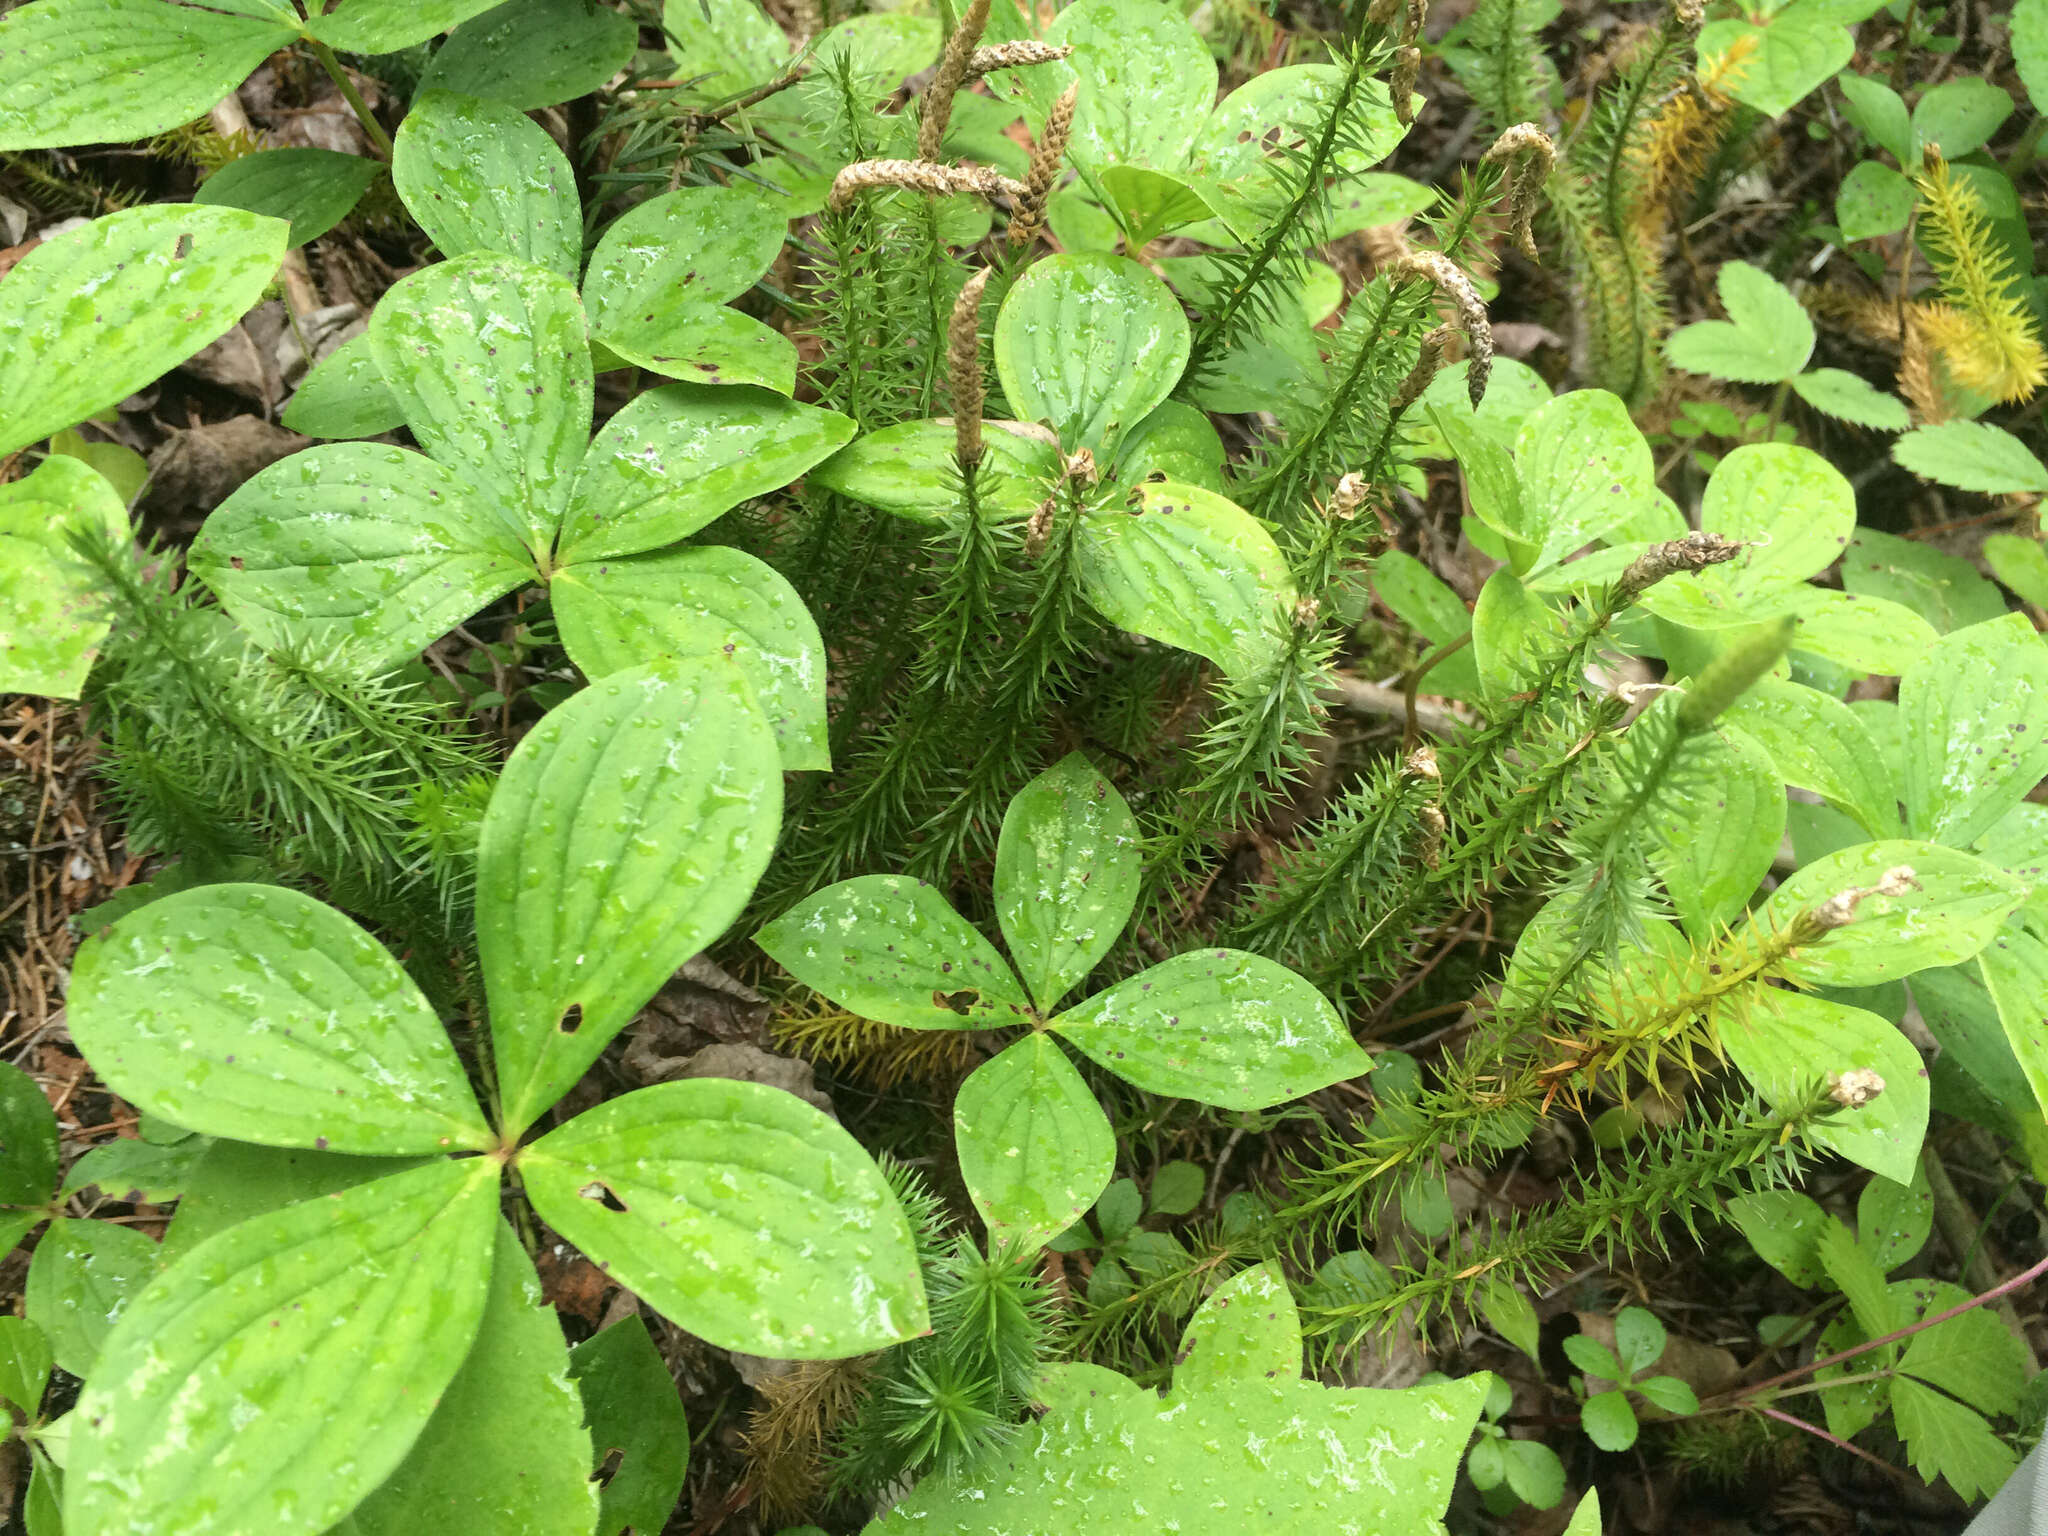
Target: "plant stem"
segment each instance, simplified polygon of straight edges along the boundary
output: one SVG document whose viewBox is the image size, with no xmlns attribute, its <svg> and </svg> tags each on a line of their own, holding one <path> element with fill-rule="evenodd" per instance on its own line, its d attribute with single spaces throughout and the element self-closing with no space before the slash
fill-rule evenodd
<svg viewBox="0 0 2048 1536">
<path fill-rule="evenodd" d="M 320 41 L 308 38 L 306 43 L 356 115 L 379 158 L 389 163 L 393 155 L 393 144 L 391 138 L 378 121 L 330 47 Z"/>
</svg>

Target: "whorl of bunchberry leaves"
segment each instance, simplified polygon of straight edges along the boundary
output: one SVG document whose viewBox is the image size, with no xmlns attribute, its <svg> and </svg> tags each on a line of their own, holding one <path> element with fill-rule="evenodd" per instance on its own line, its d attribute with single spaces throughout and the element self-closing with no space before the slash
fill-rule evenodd
<svg viewBox="0 0 2048 1536">
<path fill-rule="evenodd" d="M 1555 143 L 1534 123 L 1524 122 L 1506 129 L 1484 155 L 1482 161 L 1507 164 L 1511 178 L 1509 212 L 1513 237 L 1519 251 L 1533 262 L 1541 259 L 1533 238 L 1533 218 L 1541 190 L 1555 162 Z"/>
<path fill-rule="evenodd" d="M 1030 158 L 1023 194 L 1009 226 L 1008 245 L 1012 252 L 1024 250 L 1036 236 L 1044 221 L 1046 206 L 1061 169 L 1073 121 L 1078 93 L 1077 82 L 1063 92 L 1049 112 L 1043 133 Z"/>
<path fill-rule="evenodd" d="M 967 61 L 965 79 L 969 82 L 1002 69 L 1034 66 L 1064 59 L 1073 53 L 1072 45 L 1046 43 L 1034 40 L 1019 40 L 974 49 Z"/>
<path fill-rule="evenodd" d="M 1395 50 L 1394 65 L 1389 78 L 1389 89 L 1397 121 L 1404 127 L 1412 125 L 1414 118 L 1412 95 L 1418 78 L 1421 60 L 1421 49 L 1413 44 L 1404 44 Z"/>
<path fill-rule="evenodd" d="M 1681 572 L 1695 573 L 1734 558 L 1744 546 L 1712 532 L 1694 531 L 1681 538 L 1652 546 L 1627 567 L 1617 582 L 1616 595 L 1619 604 L 1632 602 L 1649 587 L 1671 575 Z"/>
<path fill-rule="evenodd" d="M 1440 326 L 1433 329 L 1422 338 L 1417 360 L 1398 388 L 1389 407 L 1390 418 L 1398 418 L 1419 400 L 1441 367 L 1448 342 L 1455 332 L 1451 326 Z"/>
<path fill-rule="evenodd" d="M 949 394 L 955 429 L 956 459 L 964 472 L 979 463 L 983 450 L 982 425 L 985 394 L 979 352 L 979 307 L 991 270 L 984 267 L 967 280 L 953 307 L 949 329 L 947 360 Z"/>
<path fill-rule="evenodd" d="M 1689 682 L 1686 695 L 1679 708 L 1677 720 L 1680 733 L 1690 736 L 1704 730 L 1751 686 L 1767 674 L 1790 647 L 1797 630 L 1797 618 L 1790 615 L 1731 646 L 1706 665 Z"/>
<path fill-rule="evenodd" d="M 972 0 L 947 40 L 933 77 L 922 99 L 918 152 L 921 160 L 938 162 L 945 131 L 950 119 L 954 96 L 964 82 L 970 59 L 986 25 L 991 0 Z"/>
<path fill-rule="evenodd" d="M 843 212 L 862 191 L 878 187 L 914 190 L 937 196 L 966 192 L 992 198 L 1000 195 L 1020 199 L 1026 194 L 1026 186 L 990 168 L 975 166 L 947 166 L 918 160 L 878 159 L 849 164 L 836 175 L 828 196 L 828 206 L 835 212 Z"/>
<path fill-rule="evenodd" d="M 1427 281 L 1453 302 L 1471 352 L 1468 374 L 1468 394 L 1475 410 L 1483 399 L 1496 349 L 1486 308 L 1470 278 L 1452 261 L 1436 251 L 1410 251 L 1401 256 L 1390 269 L 1393 276 L 1413 276 Z"/>
</svg>

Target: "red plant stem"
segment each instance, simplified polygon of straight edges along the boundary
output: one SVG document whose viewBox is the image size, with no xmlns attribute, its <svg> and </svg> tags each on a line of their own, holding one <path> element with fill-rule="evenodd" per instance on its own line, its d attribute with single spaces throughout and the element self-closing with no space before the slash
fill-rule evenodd
<svg viewBox="0 0 2048 1536">
<path fill-rule="evenodd" d="M 1804 1431 L 1897 1477 L 1902 1476 L 1897 1468 L 1870 1453 L 1810 1422 L 1765 1405 L 1758 1410 L 1765 1416 Z"/>
<path fill-rule="evenodd" d="M 1740 1395 L 1746 1398 L 1755 1396 L 1790 1381 L 1917 1333 L 2000 1298 L 2028 1284 L 2048 1272 L 2048 1258 L 2044 1258 L 2028 1269 L 1996 1287 L 1928 1318 L 1771 1378 L 1743 1390 Z"/>
</svg>

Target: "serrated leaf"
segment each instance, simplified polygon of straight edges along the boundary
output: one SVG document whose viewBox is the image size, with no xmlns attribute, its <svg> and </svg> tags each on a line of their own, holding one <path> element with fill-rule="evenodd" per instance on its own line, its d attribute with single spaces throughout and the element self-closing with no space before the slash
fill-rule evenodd
<svg viewBox="0 0 2048 1536">
<path fill-rule="evenodd" d="M 551 711 L 515 748 L 493 793 L 478 843 L 477 930 L 507 1135 L 522 1130 L 567 1089 L 680 965 L 720 936 L 744 906 L 772 851 L 782 814 L 780 765 L 772 734 L 735 664 L 691 659 L 612 674 Z"/>
<path fill-rule="evenodd" d="M 1728 1214 L 1759 1256 L 1793 1284 L 1806 1290 L 1817 1286 L 1826 1275 L 1820 1259 L 1820 1240 L 1835 1222 L 1814 1200 L 1797 1190 L 1763 1190 L 1743 1193 L 1728 1200 Z"/>
<path fill-rule="evenodd" d="M 288 20 L 268 16 L 232 15 L 154 0 L 40 0 L 0 18 L 0 150 L 11 151 L 144 139 L 205 114 L 269 56 L 293 40 L 299 29 Z M 10 392 L 5 398 L 17 405 L 30 397 Z"/>
<path fill-rule="evenodd" d="M 622 559 L 579 562 L 557 569 L 549 589 L 566 651 L 588 677 L 596 678 L 664 658 L 729 657 L 737 665 L 773 730 L 786 772 L 830 768 L 825 697 L 826 657 L 817 626 L 798 595 L 778 571 L 742 551 L 721 546 L 690 546 Z"/>
<path fill-rule="evenodd" d="M 963 493 L 955 455 L 956 435 L 951 421 L 923 420 L 895 424 L 864 435 L 810 471 L 809 482 L 870 506 L 921 521 L 940 522 L 960 510 Z M 1048 495 L 1061 474 L 1058 449 L 1045 430 L 1018 423 L 985 422 L 984 455 L 977 473 L 977 495 L 984 515 L 998 518 L 1027 517 Z"/>
<path fill-rule="evenodd" d="M 448 259 L 482 252 L 509 256 L 551 270 L 574 283 L 582 260 L 582 223 L 573 170 L 552 137 L 525 114 L 499 103 L 444 90 L 416 96 L 393 142 L 392 181 L 407 209 Z"/>
<path fill-rule="evenodd" d="M 855 1140 L 823 1113 L 792 1094 L 758 1084 L 708 1078 L 660 1084 L 604 1103 L 533 1143 L 520 1155 L 520 1174 L 537 1211 L 557 1230 L 671 1321 L 718 1346 L 776 1358 L 831 1359 L 873 1351 L 926 1331 L 926 1309 L 910 1229 L 878 1168 Z"/>
<path fill-rule="evenodd" d="M 524 112 L 571 101 L 599 88 L 627 64 L 637 46 L 638 28 L 632 18 L 607 6 L 586 4 L 584 0 L 508 0 L 465 21 L 435 53 L 420 81 L 420 90 L 445 89 L 496 101 Z"/>
<path fill-rule="evenodd" d="M 44 1333 L 57 1366 L 81 1379 L 89 1378 L 104 1341 L 126 1307 L 158 1270 L 159 1244 L 140 1231 L 106 1222 L 62 1218 L 52 1221 L 37 1244 L 24 1289 L 24 1315 Z"/>
<path fill-rule="evenodd" d="M 1819 795 L 1854 817 L 1874 838 L 1895 835 L 1899 829 L 1898 793 L 1890 780 L 1888 767 L 1860 717 L 1843 702 L 1817 689 L 1767 676 L 1751 686 L 1719 719 L 1738 728 L 1766 752 L 1776 773 L 1786 782 Z"/>
<path fill-rule="evenodd" d="M 404 426 L 404 416 L 373 355 L 366 333 L 348 339 L 308 371 L 279 420 L 289 429 L 318 438 L 353 438 L 377 436 Z"/>
<path fill-rule="evenodd" d="M 80 534 L 107 540 L 117 551 L 130 543 L 129 518 L 122 501 L 107 481 L 78 458 L 52 454 L 23 479 L 0 486 L 0 689 L 75 699 L 83 688 L 96 650 L 108 629 L 108 595 L 98 574 L 79 559 L 69 540 Z"/>
<path fill-rule="evenodd" d="M 1371 1071 L 1371 1059 L 1358 1047 L 1329 1001 L 1302 977 L 1267 958 L 1239 951 L 1211 949 L 1178 956 L 1137 974 L 1064 1012 L 1049 1025 L 1106 1069 L 1146 1090 L 1233 1109 L 1266 1108 Z"/>
<path fill-rule="evenodd" d="M 1863 1374 L 1865 1357 L 1858 1357 L 1834 1366 L 1822 1368 L 1815 1373 L 1815 1383 L 1826 1388 L 1817 1394 L 1828 1430 L 1846 1440 L 1868 1427 L 1889 1404 L 1889 1380 L 1861 1381 L 1838 1384 L 1836 1378 Z M 1821 1331 L 1815 1342 L 1815 1355 L 1823 1358 L 1867 1341 L 1852 1314 L 1843 1311 Z"/>
<path fill-rule="evenodd" d="M 1902 789 L 1911 833 L 1958 847 L 1970 845 L 2022 799 L 2048 771 L 2048 649 L 2023 616 L 2011 614 L 1944 635 L 1900 681 L 1900 712 L 1906 740 Z"/>
<path fill-rule="evenodd" d="M 1189 357 L 1190 333 L 1186 316 L 1164 281 L 1126 258 L 1084 253 L 1052 256 L 1031 265 L 1006 295 L 995 325 L 992 353 L 1005 396 L 1021 419 L 1049 424 L 1067 449 L 1087 448 L 1106 464 L 1124 432 L 1136 426 L 1174 390 Z M 1062 14 L 1062 20 L 1080 11 L 1117 0 L 1088 0 Z"/>
<path fill-rule="evenodd" d="M 308 26 L 308 32 L 333 48 L 356 53 L 389 53 L 411 48 L 485 10 L 492 0 L 344 0 L 323 14 L 316 14 Z"/>
<path fill-rule="evenodd" d="M 1589 1439 L 1602 1450 L 1612 1452 L 1626 1450 L 1635 1443 L 1639 1433 L 1637 1418 L 1623 1391 L 1611 1390 L 1591 1396 L 1581 1407 L 1581 1423 Z"/>
<path fill-rule="evenodd" d="M 42 1209 L 48 1206 L 57 1187 L 59 1164 L 58 1127 L 48 1099 L 27 1072 L 10 1064 L 0 1063 L 0 1222 L 7 1219 L 6 1207 L 33 1207 L 38 1220 Z"/>
<path fill-rule="evenodd" d="M 2011 1477 L 2018 1464 L 2018 1455 L 1994 1434 L 1981 1415 L 1924 1385 L 1904 1377 L 1892 1380 L 1890 1395 L 1895 1425 L 1915 1469 L 1930 1483 L 1939 1475 L 1964 1499 L 1972 1501 L 1996 1491 Z"/>
<path fill-rule="evenodd" d="M 0 429 L 0 457 L 83 420 L 137 391 L 229 330 L 260 297 L 285 255 L 286 224 L 236 209 L 156 204 L 115 213 L 42 242 L 0 279 L 0 398 L 9 402 L 9 416 Z M 4 76 L 8 30 L 65 0 L 39 0 L 0 19 L 0 76 Z M 110 15 L 102 0 L 91 0 L 93 42 L 72 42 L 100 60 Z M 0 101 L 50 100 L 50 79 L 38 70 L 35 87 L 25 91 L 0 83 Z M 170 15 L 203 15 L 159 0 L 135 0 L 144 8 Z M 195 114 L 188 109 L 160 126 L 170 126 Z M 205 97 L 209 105 L 225 92 L 217 87 Z M 140 137 L 155 129 L 109 136 Z"/>
<path fill-rule="evenodd" d="M 1239 1383 L 1296 1382 L 1302 1375 L 1302 1330 L 1295 1302 L 1285 1280 L 1270 1263 L 1261 1263 L 1238 1273 L 1211 1292 L 1189 1321 L 1176 1354 L 1172 1389 L 1175 1399 L 1199 1393 L 1227 1392 Z"/>
<path fill-rule="evenodd" d="M 209 176 L 192 197 L 195 204 L 228 207 L 287 221 L 290 226 L 289 247 L 297 248 L 329 231 L 352 210 L 381 172 L 377 161 L 324 149 L 293 147 L 261 150 L 232 161 Z"/>
<path fill-rule="evenodd" d="M 593 377 L 583 314 L 573 286 L 561 275 L 507 256 L 479 254 L 434 264 L 400 281 L 377 304 L 368 332 L 374 357 L 410 429 L 432 457 L 465 481 L 531 553 L 545 559 L 554 543 L 589 436 Z"/>
<path fill-rule="evenodd" d="M 1482 1378 L 1437 1382 L 1397 1391 L 1327 1388 L 1311 1381 L 1233 1382 L 1224 1390 L 1176 1390 L 1163 1400 L 1099 1366 L 1056 1366 L 1041 1394 L 1050 1400 L 1048 1414 L 1023 1428 L 978 1477 L 928 1477 L 867 1531 L 869 1536 L 980 1536 L 999 1529 L 1042 1530 L 1046 1509 L 1065 1506 L 1092 1532 L 1284 1530 L 1369 1536 L 1411 1536 L 1433 1529 L 1443 1515 L 1486 1392 Z"/>
<path fill-rule="evenodd" d="M 23 1317 L 0 1315 L 0 1403 L 14 1404 L 30 1421 L 39 1418 L 41 1401 L 50 1377 L 53 1358 L 48 1340 L 37 1326 Z"/>
<path fill-rule="evenodd" d="M 2021 1405 L 2023 1385 L 2032 1372 L 2029 1350 L 1992 1308 L 1976 1307 L 1924 1329 L 1908 1338 L 1898 1363 L 1902 1372 L 1939 1388 L 1988 1415 L 2015 1416 Z M 1921 1278 L 1894 1282 L 1890 1288 L 1903 1317 L 1918 1322 L 1972 1302 L 1972 1292 L 1950 1282 Z"/>
<path fill-rule="evenodd" d="M 1090 513 L 1079 532 L 1082 587 L 1090 604 L 1120 628 L 1202 655 L 1230 673 L 1250 672 L 1269 662 L 1289 642 L 1280 617 L 1295 603 L 1295 586 L 1274 538 L 1258 520 L 1222 496 L 1193 486 L 1164 480 L 1132 488 L 1129 510 Z"/>
<path fill-rule="evenodd" d="M 690 1433 L 676 1384 L 639 1315 L 629 1315 L 569 1351 L 569 1371 L 581 1394 L 594 1459 L 593 1472 L 611 1467 L 601 1491 L 601 1509 L 594 1536 L 619 1536 L 626 1531 L 659 1531 L 666 1525 L 680 1495 L 687 1469 Z"/>
<path fill-rule="evenodd" d="M 850 418 L 759 389 L 672 384 L 642 393 L 615 415 L 588 447 L 562 527 L 556 562 L 582 562 L 643 552 L 676 542 L 740 503 L 785 486 L 850 441 L 856 429 Z"/>
<path fill-rule="evenodd" d="M 487 501 L 470 491 L 459 474 L 411 450 L 378 444 L 343 443 L 313 447 L 273 464 L 245 483 L 209 516 L 191 550 L 191 567 L 257 642 L 276 649 L 311 642 L 360 673 L 381 673 L 404 661 L 500 596 L 533 579 L 528 553 Z"/>
<path fill-rule="evenodd" d="M 73 1421 L 65 1488 L 65 1526 L 76 1531 L 161 1529 L 187 1536 L 231 1536 L 257 1526 L 274 1536 L 315 1536 L 337 1521 L 402 1462 L 468 1352 L 483 1310 L 498 1188 L 495 1168 L 485 1160 L 440 1161 L 240 1224 L 197 1247 L 150 1283 L 131 1303 L 106 1341 Z"/>
<path fill-rule="evenodd" d="M 1891 448 L 1894 460 L 1917 475 L 1951 487 L 1988 494 L 2048 494 L 2048 469 L 2017 437 L 1989 423 L 1958 420 L 1920 427 L 1900 437 Z"/>
<path fill-rule="evenodd" d="M 1813 1124 L 1808 1134 L 1816 1142 L 1881 1175 L 1902 1181 L 1911 1179 L 1926 1131 L 1929 1108 L 1928 1082 L 1919 1055 L 1894 1025 L 1878 1015 L 1809 995 L 1765 988 L 1757 993 L 1746 1016 L 1723 1027 L 1721 1040 L 1728 1056 L 1768 1103 L 1782 1114 L 1799 1109 L 1828 1076 L 1858 1068 L 1874 1070 L 1884 1083 L 1883 1092 L 1860 1108 L 1846 1109 Z"/>
<path fill-rule="evenodd" d="M 2005 917 L 2025 899 L 2028 887 L 1990 862 L 1968 853 L 1917 840 L 1887 840 L 1860 844 L 1809 862 L 1785 879 L 1757 911 L 1758 932 L 1775 932 L 1833 897 L 1855 890 L 1870 890 L 1857 901 L 1853 921 L 1828 933 L 1820 942 L 1794 951 L 1781 967 L 1786 975 L 1804 984 L 1840 987 L 1876 986 L 1928 968 L 1962 963 L 1988 944 Z M 1889 870 L 1908 867 L 1918 885 L 1895 897 L 1872 890 Z"/>
<path fill-rule="evenodd" d="M 1017 969 L 1041 1007 L 1049 1010 L 1103 958 L 1121 934 L 1136 900 L 1141 873 L 1137 824 L 1121 794 L 1084 756 L 1074 752 L 1026 784 L 1006 810 L 997 847 L 994 896 L 999 922 Z"/>
<path fill-rule="evenodd" d="M 793 908 L 755 934 L 755 943 L 806 986 L 865 1018 L 911 1029 L 994 1028 L 1028 1022 L 1031 1004 L 1003 956 L 927 883 L 907 877 L 876 875 L 836 883 Z"/>
<path fill-rule="evenodd" d="M 1910 181 L 1899 171 L 1872 159 L 1857 163 L 1839 185 L 1835 202 L 1836 221 L 1844 239 L 1853 242 L 1893 234 L 1907 227 L 1918 197 Z M 1817 408 L 1830 408 L 1816 401 Z"/>
<path fill-rule="evenodd" d="M 1106 1115 L 1060 1046 L 1044 1033 L 1030 1033 L 976 1069 L 959 1089 L 953 1113 L 955 1140 L 962 1177 L 994 1243 L 1012 1244 L 1027 1252 L 1069 1228 L 1094 1204 L 1115 1171 L 1116 1143 Z"/>
<path fill-rule="evenodd" d="M 133 1104 L 194 1130 L 263 1144 L 389 1155 L 486 1148 L 493 1143 L 445 1032 L 426 1000 L 389 952 L 342 914 L 300 893 L 277 886 L 226 884 L 189 889 L 143 907 L 80 947 L 73 971 L 69 1019 L 74 1038 L 102 1079 Z"/>
<path fill-rule="evenodd" d="M 1791 292 L 1760 269 L 1744 261 L 1724 261 L 1717 274 L 1717 288 L 1729 321 L 1702 321 L 1682 328 L 1667 343 L 1667 353 L 1674 366 L 1736 382 L 1771 384 L 1792 378 L 1803 369 L 1813 349 L 1814 333 L 1810 318 Z"/>
<path fill-rule="evenodd" d="M 583 1404 L 569 1377 L 569 1359 L 558 1315 L 543 1300 L 535 1269 L 511 1228 L 500 1219 L 489 1265 L 489 1287 L 475 1341 L 405 1460 L 351 1515 L 352 1536 L 414 1536 L 428 1520 L 463 1536 L 590 1536 L 600 1504 L 592 1478 L 591 1440 L 583 1424 Z"/>
<path fill-rule="evenodd" d="M 774 358 L 767 366 L 781 394 L 790 390 L 781 380 L 783 360 L 793 368 L 796 352 L 787 339 L 723 305 L 750 290 L 779 256 L 788 228 L 787 198 L 757 188 L 708 186 L 679 189 L 638 204 L 606 229 L 593 253 L 583 289 L 593 336 L 625 358 L 695 383 L 769 383 L 758 375 L 764 365 L 745 368 L 745 359 L 765 346 Z M 740 370 L 721 363 L 722 351 L 730 351 Z"/>
<path fill-rule="evenodd" d="M 1841 369 L 1822 368 L 1798 375 L 1791 381 L 1794 392 L 1817 410 L 1841 420 L 1872 429 L 1899 432 L 1909 429 L 1912 420 L 1904 403 L 1890 393 L 1878 389 L 1860 376 Z"/>
</svg>

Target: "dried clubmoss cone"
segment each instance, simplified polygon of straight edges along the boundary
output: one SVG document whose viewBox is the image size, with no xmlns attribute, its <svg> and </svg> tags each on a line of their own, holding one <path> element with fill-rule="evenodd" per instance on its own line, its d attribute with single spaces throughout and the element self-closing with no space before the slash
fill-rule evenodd
<svg viewBox="0 0 2048 1536">
<path fill-rule="evenodd" d="M 1441 368 L 1449 341 L 1454 332 L 1450 326 L 1439 326 L 1427 333 L 1422 340 L 1417 360 L 1397 391 L 1389 408 L 1390 418 L 1397 419 L 1418 401 Z"/>
<path fill-rule="evenodd" d="M 1513 236 L 1518 249 L 1533 262 L 1541 259 L 1533 237 L 1533 221 L 1539 193 L 1554 164 L 1556 147 L 1550 137 L 1533 123 L 1522 123 L 1505 130 L 1482 158 L 1485 162 L 1508 163 L 1511 177 L 1509 211 Z"/>
<path fill-rule="evenodd" d="M 964 83 L 970 59 L 986 25 L 991 0 L 973 0 L 948 39 L 931 82 L 923 96 L 919 137 L 919 158 L 928 161 L 939 161 L 942 140 L 950 119 L 954 96 Z"/>
<path fill-rule="evenodd" d="M 935 196 L 966 192 L 992 198 L 999 195 L 1021 200 L 1027 191 L 1025 185 L 988 168 L 975 166 L 947 166 L 924 161 L 889 159 L 860 162 L 844 167 L 834 179 L 827 203 L 834 212 L 844 211 L 861 191 L 877 188 L 916 190 Z"/>
<path fill-rule="evenodd" d="M 1404 126 L 1412 125 L 1414 118 L 1412 95 L 1419 75 L 1421 56 L 1420 48 L 1408 43 L 1396 50 L 1394 67 L 1390 75 L 1389 88 L 1394 112 L 1399 123 Z"/>
<path fill-rule="evenodd" d="M 968 58 L 965 79 L 970 82 L 1002 69 L 1036 66 L 1066 58 L 1073 52 L 1072 45 L 1046 43 L 1034 40 L 1020 40 L 976 48 Z"/>
<path fill-rule="evenodd" d="M 949 393 L 954 418 L 956 441 L 956 458 L 964 469 L 979 463 L 983 450 L 982 427 L 985 394 L 979 356 L 979 308 L 991 271 L 984 267 L 967 280 L 953 307 L 949 328 L 947 360 Z"/>
<path fill-rule="evenodd" d="M 1043 224 L 1047 204 L 1060 173 L 1073 120 L 1078 93 L 1078 84 L 1068 86 L 1048 113 L 1044 131 L 1031 156 L 1023 192 L 1009 227 L 1008 245 L 1013 252 L 1026 248 L 1036 237 Z"/>
<path fill-rule="evenodd" d="M 1411 251 L 1392 265 L 1393 275 L 1410 275 L 1427 280 L 1453 303 L 1469 346 L 1468 394 L 1475 410 L 1483 398 L 1496 349 L 1485 306 L 1469 277 L 1443 254 L 1433 251 Z"/>
<path fill-rule="evenodd" d="M 1623 573 L 1618 584 L 1624 595 L 1631 600 L 1649 587 L 1669 576 L 1683 572 L 1694 573 L 1735 558 L 1743 546 L 1720 535 L 1696 530 L 1679 539 L 1658 544 L 1645 551 Z"/>
</svg>

